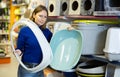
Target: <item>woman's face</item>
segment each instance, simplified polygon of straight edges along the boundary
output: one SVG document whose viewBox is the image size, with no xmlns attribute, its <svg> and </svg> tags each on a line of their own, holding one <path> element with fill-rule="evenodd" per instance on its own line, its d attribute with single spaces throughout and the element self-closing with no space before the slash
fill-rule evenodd
<svg viewBox="0 0 120 77">
<path fill-rule="evenodd" d="M 39 25 L 39 26 L 44 25 L 47 19 L 47 12 L 44 10 L 41 11 L 33 15 L 34 20 L 35 18 L 35 23 Z"/>
</svg>

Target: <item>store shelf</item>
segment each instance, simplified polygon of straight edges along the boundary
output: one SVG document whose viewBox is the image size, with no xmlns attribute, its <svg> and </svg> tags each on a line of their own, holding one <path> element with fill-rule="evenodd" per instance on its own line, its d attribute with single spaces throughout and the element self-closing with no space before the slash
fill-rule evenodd
<svg viewBox="0 0 120 77">
<path fill-rule="evenodd" d="M 95 60 L 104 61 L 102 62 L 107 62 L 107 63 L 119 66 L 120 64 L 120 62 L 118 61 L 110 61 L 103 55 L 83 55 L 80 57 L 85 58 Z"/>
<path fill-rule="evenodd" d="M 110 24 L 119 24 L 120 22 L 119 17 L 117 16 L 49 16 L 48 19 L 48 21 L 64 21 L 76 23 L 82 22 L 91 23 L 97 23 Z"/>
<path fill-rule="evenodd" d="M 19 15 L 20 16 L 25 14 L 23 13 L 19 13 L 14 15 Z"/>
<path fill-rule="evenodd" d="M 1 9 L 0 20 L 0 26 L 1 24 L 0 29 L 0 49 L 4 51 L 0 54 L 1 55 L 0 58 L 0 64 L 6 63 L 10 63 L 10 57 L 9 53 L 10 49 L 9 34 L 9 29 L 10 31 L 9 27 L 10 23 L 10 0 L 7 0 L 6 4 L 7 2 L 7 6 L 3 8 L 0 8 Z"/>
<path fill-rule="evenodd" d="M 96 20 L 118 20 L 119 17 L 115 16 L 79 16 L 81 15 L 77 16 L 73 15 L 75 16 L 49 16 L 48 19 L 50 20 L 54 20 L 58 19 L 58 20 L 62 19 L 67 20 L 74 20 L 79 19 L 90 20 L 94 19 L 93 20 L 95 19 Z"/>
<path fill-rule="evenodd" d="M 4 33 L 0 33 L 0 35 L 9 35 L 9 33 L 7 32 L 2 32 Z"/>
<path fill-rule="evenodd" d="M 22 4 L 12 4 L 12 6 L 20 7 L 21 6 L 28 6 L 28 4 L 24 3 L 20 3 Z"/>
<path fill-rule="evenodd" d="M 87 20 L 93 19 L 95 19 L 102 20 L 100 19 L 105 20 L 109 20 L 118 19 L 118 17 L 116 16 L 67 16 L 67 18 L 78 19 L 89 19 Z"/>
<path fill-rule="evenodd" d="M 6 45 L 10 45 L 10 43 L 0 43 L 0 46 L 3 45 L 1 46 Z"/>
<path fill-rule="evenodd" d="M 5 21 L 5 22 L 11 20 L 6 18 L 0 17 L 0 18 L 0 22 Z"/>
<path fill-rule="evenodd" d="M 11 58 L 10 55 L 6 55 L 5 57 L 0 57 L 0 64 L 4 64 L 9 63 L 11 62 Z"/>
</svg>

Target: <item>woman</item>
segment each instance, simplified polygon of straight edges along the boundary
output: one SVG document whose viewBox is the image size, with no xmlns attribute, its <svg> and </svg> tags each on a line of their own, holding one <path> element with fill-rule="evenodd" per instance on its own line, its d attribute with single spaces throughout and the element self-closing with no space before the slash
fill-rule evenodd
<svg viewBox="0 0 120 77">
<path fill-rule="evenodd" d="M 36 66 L 41 62 L 42 58 L 42 52 L 38 42 L 33 33 L 30 29 L 30 28 L 26 26 L 22 28 L 21 29 L 18 36 L 17 45 L 16 52 L 18 55 L 22 55 L 22 61 L 27 67 L 32 68 Z M 48 15 L 48 12 L 45 6 L 39 5 L 40 6 L 36 7 L 32 14 L 32 15 L 30 19 L 39 26 L 40 30 L 41 30 L 48 41 L 49 43 L 52 36 L 52 34 L 49 29 L 47 29 L 45 24 L 46 24 L 47 19 Z M 40 71 L 36 73 L 32 73 L 26 70 L 20 65 L 19 64 L 18 73 L 18 77 L 44 77 L 43 71 Z"/>
</svg>

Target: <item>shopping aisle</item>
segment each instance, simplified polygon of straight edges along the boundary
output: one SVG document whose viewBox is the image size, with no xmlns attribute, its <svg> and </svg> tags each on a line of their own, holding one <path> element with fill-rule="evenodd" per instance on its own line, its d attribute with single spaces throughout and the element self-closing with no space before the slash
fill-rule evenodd
<svg viewBox="0 0 120 77">
<path fill-rule="evenodd" d="M 0 77 L 17 77 L 17 71 L 18 63 L 15 57 L 12 53 L 10 53 L 11 59 L 11 63 L 5 64 L 0 64 Z"/>
</svg>

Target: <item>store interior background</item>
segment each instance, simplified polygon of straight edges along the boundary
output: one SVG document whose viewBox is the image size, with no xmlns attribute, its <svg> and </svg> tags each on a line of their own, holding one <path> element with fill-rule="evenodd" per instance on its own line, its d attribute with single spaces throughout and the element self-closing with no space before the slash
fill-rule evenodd
<svg viewBox="0 0 120 77">
<path fill-rule="evenodd" d="M 66 29 L 69 25 L 73 27 L 78 30 L 82 30 L 80 31 L 83 32 L 84 38 L 86 41 L 84 43 L 82 55 L 94 55 L 95 57 L 96 58 L 102 61 L 105 61 L 105 67 L 103 68 L 102 69 L 102 75 L 101 73 L 100 76 L 101 77 L 101 75 L 104 77 L 119 77 L 118 74 L 120 71 L 120 67 L 115 65 L 120 65 L 119 64 L 119 54 L 115 55 L 109 54 L 109 52 L 108 51 L 106 56 L 106 52 L 102 52 L 105 47 L 106 40 L 107 34 L 108 29 L 112 27 L 117 27 L 119 30 L 119 23 L 120 23 L 118 15 L 120 14 L 119 12 L 120 2 L 119 0 L 40 0 L 33 0 L 34 1 L 32 2 L 38 1 L 38 2 L 33 4 L 33 5 L 40 4 L 38 3 L 43 4 L 45 3 L 46 7 L 48 7 L 49 16 L 48 19 L 47 27 L 54 33 L 59 30 Z M 17 68 L 19 64 L 14 55 L 11 48 L 10 39 L 10 31 L 14 23 L 18 21 L 20 18 L 24 18 L 24 17 L 28 18 L 30 14 L 30 11 L 26 11 L 29 7 L 30 9 L 30 4 L 32 1 L 32 0 L 0 0 L 0 77 L 17 77 Z M 62 73 L 49 68 L 47 68 L 43 71 L 45 72 L 45 77 L 74 77 L 76 76 L 72 74 L 80 74 L 76 77 L 81 77 L 82 74 L 74 72 L 68 72 L 65 74 Z M 106 67 L 107 63 L 111 62 L 110 61 L 110 60 L 117 61 L 117 64 L 115 63 L 111 63 L 114 65 L 110 65 L 110 69 L 112 67 L 114 67 L 114 70 L 112 72 L 115 74 L 111 75 Z M 91 61 L 91 57 L 86 59 L 85 57 L 80 57 L 81 62 L 85 62 L 89 61 L 89 58 Z M 115 45 L 113 47 L 116 45 L 119 49 L 119 44 L 115 42 L 114 41 Z M 105 6 L 104 1 L 106 1 L 106 7 Z M 112 7 L 116 7 L 115 11 Z M 107 12 L 110 11 L 111 11 L 112 9 L 112 13 Z M 109 5 L 111 3 L 111 8 Z M 86 73 L 85 75 L 90 75 Z M 105 7 L 106 8 L 108 9 L 106 11 Z M 17 27 L 16 30 L 14 31 L 17 31 Z M 98 75 L 95 76 L 99 77 Z M 84 9 L 83 7 L 84 5 Z M 97 58 L 96 56 L 97 54 Z"/>
</svg>

